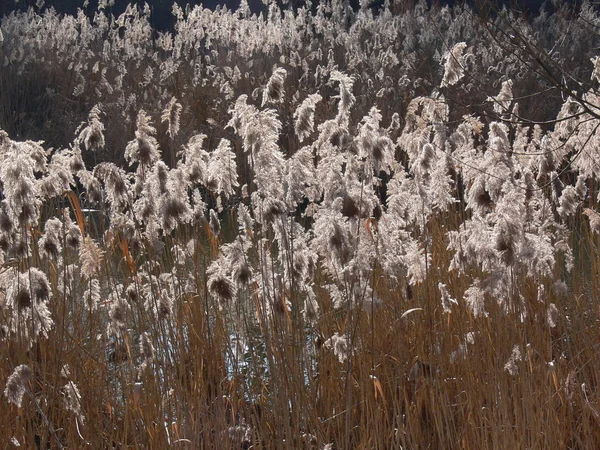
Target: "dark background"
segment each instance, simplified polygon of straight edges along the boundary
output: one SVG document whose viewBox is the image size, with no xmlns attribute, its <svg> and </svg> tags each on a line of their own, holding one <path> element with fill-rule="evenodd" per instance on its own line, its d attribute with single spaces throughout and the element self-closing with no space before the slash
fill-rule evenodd
<svg viewBox="0 0 600 450">
<path fill-rule="evenodd" d="M 550 1 L 536 0 L 468 0 L 465 2 L 477 7 L 485 7 L 505 5 L 517 10 L 528 16 L 536 14 L 543 5 L 550 13 L 553 9 Z M 171 11 L 174 0 L 145 0 L 150 6 L 152 10 L 152 25 L 159 29 L 167 29 L 174 23 Z M 78 8 L 82 8 L 83 0 L 46 0 L 44 8 L 54 7 L 59 13 L 76 14 Z M 24 10 L 30 7 L 36 8 L 36 0 L 0 0 L 0 18 L 14 10 Z M 213 9 L 219 6 L 226 6 L 229 10 L 238 8 L 240 0 L 196 0 L 184 1 L 176 1 L 182 6 L 188 3 L 192 5 L 202 4 L 206 7 Z M 129 3 L 144 4 L 144 0 L 116 0 L 115 5 L 112 9 L 112 14 L 117 16 L 123 12 Z M 258 13 L 266 9 L 261 0 L 247 0 L 253 13 Z M 456 2 L 453 0 L 427 0 L 429 4 L 443 5 L 447 4 L 451 6 Z M 98 0 L 90 0 L 89 5 L 86 9 L 86 13 L 90 14 L 97 9 Z M 303 6 L 304 0 L 289 0 L 288 5 L 294 7 Z M 376 10 L 383 4 L 383 0 L 374 0 L 372 8 Z M 359 0 L 350 0 L 350 3 L 354 8 L 358 8 Z M 318 5 L 318 0 L 313 0 L 313 5 Z M 410 3 L 417 0 L 409 0 Z"/>
</svg>

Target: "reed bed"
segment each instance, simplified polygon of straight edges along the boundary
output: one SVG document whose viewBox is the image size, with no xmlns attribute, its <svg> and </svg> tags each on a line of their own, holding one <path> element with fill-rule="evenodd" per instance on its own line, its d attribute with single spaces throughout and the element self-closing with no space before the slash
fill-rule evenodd
<svg viewBox="0 0 600 450">
<path fill-rule="evenodd" d="M 557 63 L 565 70 L 578 61 L 585 66 L 585 91 L 569 95 L 548 89 L 545 102 L 522 94 L 545 80 L 525 71 L 530 61 L 513 57 L 489 34 L 515 22 L 523 36 L 549 25 L 564 31 L 559 44 L 567 46 L 600 18 L 588 3 L 576 11 L 564 7 L 560 16 L 531 23 L 505 12 L 494 19 L 479 17 L 466 7 L 446 8 L 392 4 L 375 14 L 366 6 L 356 13 L 335 2 L 292 10 L 270 4 L 264 15 L 252 15 L 244 3 L 237 11 L 174 8 L 177 24 L 171 33 L 149 28 L 149 10 L 133 7 L 114 18 L 102 1 L 94 18 L 62 16 L 49 9 L 5 16 L 0 27 L 0 127 L 0 337 L 2 341 L 0 439 L 4 448 L 369 449 L 591 449 L 600 446 L 600 411 L 598 309 L 599 250 L 598 151 L 600 59 L 589 57 L 596 36 Z M 42 129 L 34 125 L 39 118 L 12 112 L 45 98 Z M 42 29 L 51 30 L 46 41 L 32 38 Z M 536 33 L 541 49 L 552 38 Z"/>
</svg>

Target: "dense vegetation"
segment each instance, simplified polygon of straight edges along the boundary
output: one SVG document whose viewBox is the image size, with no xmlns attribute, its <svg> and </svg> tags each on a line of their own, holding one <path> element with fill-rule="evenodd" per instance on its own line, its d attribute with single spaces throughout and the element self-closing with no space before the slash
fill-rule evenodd
<svg viewBox="0 0 600 450">
<path fill-rule="evenodd" d="M 425 4 L 388 3 L 375 15 L 365 2 L 357 12 L 338 0 L 290 10 L 270 3 L 267 15 L 252 15 L 245 1 L 237 11 L 174 7 L 174 32 L 152 29 L 149 9 L 133 7 L 113 18 L 102 1 L 93 17 L 32 10 L 3 17 L 0 27 L 0 337 L 2 341 L 0 439 L 5 445 L 29 448 L 128 448 L 437 449 L 594 448 L 600 446 L 600 397 L 598 348 L 600 119 L 600 15 L 588 2 L 575 9 L 556 4 L 556 13 L 528 20 L 509 10 L 429 7 Z"/>
</svg>

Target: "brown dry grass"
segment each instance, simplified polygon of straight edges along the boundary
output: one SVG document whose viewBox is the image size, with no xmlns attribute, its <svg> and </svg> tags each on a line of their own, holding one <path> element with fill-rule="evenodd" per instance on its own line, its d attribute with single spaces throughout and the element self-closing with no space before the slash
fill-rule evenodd
<svg viewBox="0 0 600 450">
<path fill-rule="evenodd" d="M 196 248 L 194 273 L 198 294 L 184 297 L 170 320 L 153 324 L 141 303 L 130 302 L 130 326 L 115 346 L 102 339 L 104 323 L 102 308 L 90 312 L 74 286 L 61 296 L 54 277 L 52 309 L 56 324 L 49 337 L 30 348 L 5 340 L 0 380 L 6 380 L 15 366 L 28 363 L 35 374 L 28 386 L 33 398 L 25 398 L 22 408 L 0 401 L 0 441 L 8 443 L 14 436 L 24 448 L 220 448 L 317 448 L 332 442 L 337 449 L 512 449 L 517 448 L 588 449 L 600 446 L 600 410 L 598 378 L 598 308 L 595 302 L 598 257 L 591 257 L 590 273 L 578 259 L 571 283 L 574 289 L 562 297 L 548 291 L 544 304 L 537 302 L 537 287 L 526 280 L 516 280 L 518 292 L 529 306 L 529 316 L 522 318 L 517 310 L 506 313 L 489 301 L 487 317 L 474 318 L 461 301 L 448 315 L 441 308 L 436 284 L 443 280 L 451 292 L 461 292 L 469 284 L 458 275 L 444 271 L 450 259 L 444 243 L 444 229 L 457 218 L 445 216 L 430 224 L 432 259 L 427 279 L 410 292 L 375 271 L 373 285 L 384 303 L 371 314 L 367 311 L 335 311 L 327 295 L 318 290 L 321 313 L 314 330 L 289 311 L 280 314 L 270 327 L 261 327 L 261 304 L 246 292 L 246 302 L 222 306 L 206 294 L 204 268 L 213 256 L 208 236 Z M 67 381 L 60 373 L 66 363 L 71 369 L 70 379 L 80 388 L 84 423 L 65 410 L 60 389 Z M 103 275 L 108 280 L 134 280 L 136 267 L 113 262 L 124 258 L 119 245 L 109 248 Z M 350 330 L 354 350 L 342 364 L 333 353 L 320 344 L 338 330 Z M 137 337 L 147 329 L 159 356 L 142 371 L 136 371 Z M 247 351 L 244 364 L 231 364 L 232 324 L 246 335 Z M 576 244 L 583 254 L 598 255 L 598 238 L 584 231 Z M 519 345 L 523 359 L 517 363 L 518 373 L 511 376 L 504 367 L 515 345 Z M 562 313 L 553 329 L 545 319 L 549 303 L 555 303 Z M 148 257 L 157 258 L 163 271 L 170 265 L 168 252 L 159 256 L 148 251 Z M 248 442 L 228 436 L 243 435 L 243 425 L 251 427 Z M 464 343 L 468 332 L 474 335 L 474 343 Z M 413 307 L 423 308 L 403 317 L 403 313 Z M 462 343 L 467 350 L 452 358 Z M 143 383 L 136 394 L 136 382 Z"/>
</svg>

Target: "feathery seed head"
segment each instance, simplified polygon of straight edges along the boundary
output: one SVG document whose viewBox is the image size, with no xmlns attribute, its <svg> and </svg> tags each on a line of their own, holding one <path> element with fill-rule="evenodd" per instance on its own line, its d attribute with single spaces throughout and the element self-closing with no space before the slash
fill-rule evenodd
<svg viewBox="0 0 600 450">
<path fill-rule="evenodd" d="M 263 93 L 263 97 L 261 106 L 265 106 L 265 104 L 270 103 L 278 103 L 283 101 L 283 86 L 285 79 L 287 75 L 287 71 L 282 68 L 276 68 L 271 76 Z"/>
<path fill-rule="evenodd" d="M 162 113 L 161 120 L 163 122 L 167 122 L 168 126 L 168 135 L 172 138 L 178 133 L 180 126 L 180 115 L 182 110 L 182 106 L 175 97 L 172 97 L 169 103 Z"/>
<path fill-rule="evenodd" d="M 32 372 L 28 365 L 18 365 L 8 379 L 4 392 L 4 394 L 7 398 L 9 402 L 13 403 L 20 408 L 22 404 L 22 400 L 24 395 L 27 390 L 27 383 L 32 379 Z"/>
<path fill-rule="evenodd" d="M 86 236 L 84 239 L 79 252 L 79 258 L 81 266 L 81 273 L 88 278 L 91 278 L 99 272 L 103 261 L 104 253 L 90 237 Z"/>
<path fill-rule="evenodd" d="M 451 51 L 444 56 L 445 61 L 444 74 L 441 85 L 442 87 L 449 86 L 456 84 L 464 75 L 465 58 L 463 53 L 467 46 L 463 41 L 454 45 Z"/>
</svg>

